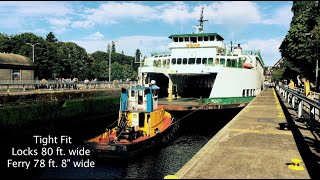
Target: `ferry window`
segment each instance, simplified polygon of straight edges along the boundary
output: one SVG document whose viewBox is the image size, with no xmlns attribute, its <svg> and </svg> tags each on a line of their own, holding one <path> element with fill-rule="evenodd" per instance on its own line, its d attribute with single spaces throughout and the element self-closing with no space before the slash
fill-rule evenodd
<svg viewBox="0 0 320 180">
<path fill-rule="evenodd" d="M 204 36 L 204 41 L 208 41 L 208 36 Z"/>
<path fill-rule="evenodd" d="M 173 37 L 173 41 L 176 42 L 178 42 L 178 37 Z"/>
<path fill-rule="evenodd" d="M 219 64 L 219 59 L 217 58 L 215 58 L 215 64 Z"/>
<path fill-rule="evenodd" d="M 211 65 L 213 64 L 213 58 L 209 58 L 208 60 L 208 64 Z"/>
<path fill-rule="evenodd" d="M 183 42 L 183 37 L 179 37 L 179 42 Z"/>
<path fill-rule="evenodd" d="M 245 91 L 246 92 L 247 91 L 243 90 L 242 95 L 244 98 L 246 95 Z"/>
<path fill-rule="evenodd" d="M 184 40 L 185 42 L 189 42 L 189 37 L 185 37 Z"/>
<path fill-rule="evenodd" d="M 207 62 L 207 58 L 203 58 L 202 60 L 202 64 L 206 64 Z"/>
<path fill-rule="evenodd" d="M 198 37 L 198 41 L 203 41 L 203 37 Z"/>
<path fill-rule="evenodd" d="M 193 58 L 189 58 L 189 64 L 190 64 L 194 64 L 195 59 Z M 183 64 L 187 64 L 187 58 L 183 58 Z M 192 63 L 192 62 L 193 62 L 193 63 Z"/>
<path fill-rule="evenodd" d="M 154 65 L 152 66 L 156 67 L 160 67 L 161 65 L 161 60 L 155 60 L 154 63 Z"/>
<path fill-rule="evenodd" d="M 247 89 L 247 96 L 250 96 L 250 91 L 251 90 Z"/>
<path fill-rule="evenodd" d="M 192 43 L 196 43 L 197 41 L 197 37 L 190 37 L 190 39 Z"/>
<path fill-rule="evenodd" d="M 251 89 L 251 96 L 253 96 L 253 89 Z"/>
<path fill-rule="evenodd" d="M 195 64 L 195 58 L 189 58 L 188 64 Z M 201 60 L 201 59 L 200 58 L 200 60 Z"/>
<path fill-rule="evenodd" d="M 171 62 L 172 64 L 176 64 L 176 58 L 172 58 Z"/>
<path fill-rule="evenodd" d="M 166 65 L 166 60 L 164 58 L 162 61 L 162 67 L 165 67 Z"/>
<path fill-rule="evenodd" d="M 201 58 L 197 58 L 196 63 L 197 64 L 201 64 Z"/>
<path fill-rule="evenodd" d="M 231 60 L 229 59 L 227 59 L 227 65 L 225 66 L 230 67 L 231 65 Z"/>
<path fill-rule="evenodd" d="M 254 88 L 253 93 L 252 95 L 255 96 L 255 90 Z"/>
<path fill-rule="evenodd" d="M 232 59 L 231 61 L 231 65 L 232 67 L 236 67 L 237 60 L 236 59 Z"/>
<path fill-rule="evenodd" d="M 135 91 L 133 90 L 131 90 L 131 97 L 134 97 L 135 95 Z"/>
<path fill-rule="evenodd" d="M 210 41 L 214 41 L 214 36 L 209 36 Z"/>
<path fill-rule="evenodd" d="M 225 59 L 223 58 L 220 59 L 220 64 L 223 65 L 225 65 Z"/>
<path fill-rule="evenodd" d="M 177 64 L 181 64 L 182 60 L 183 59 L 179 58 L 177 60 Z"/>
<path fill-rule="evenodd" d="M 238 67 L 241 68 L 242 66 L 242 61 L 240 57 L 238 60 Z"/>
<path fill-rule="evenodd" d="M 167 59 L 166 61 L 166 65 L 169 66 L 170 63 L 170 59 Z"/>
</svg>

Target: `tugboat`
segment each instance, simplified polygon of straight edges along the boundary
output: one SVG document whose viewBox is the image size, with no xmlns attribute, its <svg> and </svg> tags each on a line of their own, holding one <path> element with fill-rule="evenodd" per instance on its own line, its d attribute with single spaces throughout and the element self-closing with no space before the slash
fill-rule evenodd
<svg viewBox="0 0 320 180">
<path fill-rule="evenodd" d="M 100 135 L 85 142 L 86 146 L 98 157 L 115 158 L 128 158 L 139 154 L 145 150 L 171 141 L 176 134 L 179 126 L 177 121 L 166 111 L 164 105 L 158 105 L 158 93 L 160 88 L 156 85 L 154 79 L 151 83 L 144 86 L 140 85 L 132 86 L 126 89 L 122 87 L 121 94 L 121 98 L 118 122 L 117 126 L 111 129 L 106 129 L 106 131 Z"/>
</svg>

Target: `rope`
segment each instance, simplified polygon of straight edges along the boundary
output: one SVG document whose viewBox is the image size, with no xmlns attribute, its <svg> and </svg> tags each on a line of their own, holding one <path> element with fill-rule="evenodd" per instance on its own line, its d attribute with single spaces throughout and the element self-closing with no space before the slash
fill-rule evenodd
<svg viewBox="0 0 320 180">
<path fill-rule="evenodd" d="M 185 118 L 189 116 L 199 110 L 202 109 L 209 104 L 211 103 L 207 103 L 201 107 L 200 108 L 195 110 L 181 118 L 176 121 L 169 126 L 169 127 L 180 121 Z"/>
<path fill-rule="evenodd" d="M 113 123 L 107 126 L 106 130 L 108 130 L 108 127 L 112 126 L 114 124 L 119 120 L 117 118 Z"/>
</svg>

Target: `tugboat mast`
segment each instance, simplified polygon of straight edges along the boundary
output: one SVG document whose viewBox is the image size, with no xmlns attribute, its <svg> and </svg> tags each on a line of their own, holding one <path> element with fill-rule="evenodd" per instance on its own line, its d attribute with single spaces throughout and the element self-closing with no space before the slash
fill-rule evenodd
<svg viewBox="0 0 320 180">
<path fill-rule="evenodd" d="M 203 21 L 204 22 L 209 20 L 203 20 L 203 13 L 204 7 L 202 4 L 201 9 L 200 19 L 198 20 L 200 23 L 200 24 L 196 26 L 196 32 L 197 34 L 202 33 L 204 33 Z"/>
</svg>

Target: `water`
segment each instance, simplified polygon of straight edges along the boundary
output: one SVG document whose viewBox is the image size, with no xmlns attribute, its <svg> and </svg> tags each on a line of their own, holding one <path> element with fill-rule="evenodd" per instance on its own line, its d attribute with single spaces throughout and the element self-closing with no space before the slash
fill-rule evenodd
<svg viewBox="0 0 320 180">
<path fill-rule="evenodd" d="M 163 179 L 163 177 L 170 174 L 174 174 L 198 152 L 216 133 L 238 113 L 242 109 L 225 110 L 215 110 L 203 112 L 198 112 L 191 115 L 181 121 L 179 134 L 173 142 L 161 148 L 131 159 L 119 161 L 112 161 L 104 159 L 94 159 L 95 163 L 95 168 L 76 168 L 69 166 L 66 168 L 49 168 L 35 169 L 27 174 L 33 178 L 39 178 L 43 179 L 47 178 L 64 179 L 72 178 L 73 179 L 86 179 L 90 178 L 101 179 L 151 179 Z M 71 147 L 62 147 L 67 148 L 77 147 L 83 140 L 100 133 L 103 127 L 97 123 L 97 127 L 92 126 L 91 131 L 85 131 L 90 127 L 86 124 L 81 127 L 81 131 L 68 131 L 75 140 Z M 171 113 L 176 117 L 183 117 L 186 113 L 176 112 Z M 79 160 L 82 158 L 78 156 L 76 157 L 68 157 L 72 161 Z M 90 156 L 82 159 L 92 159 Z M 98 121 L 105 121 L 102 119 Z"/>
</svg>

